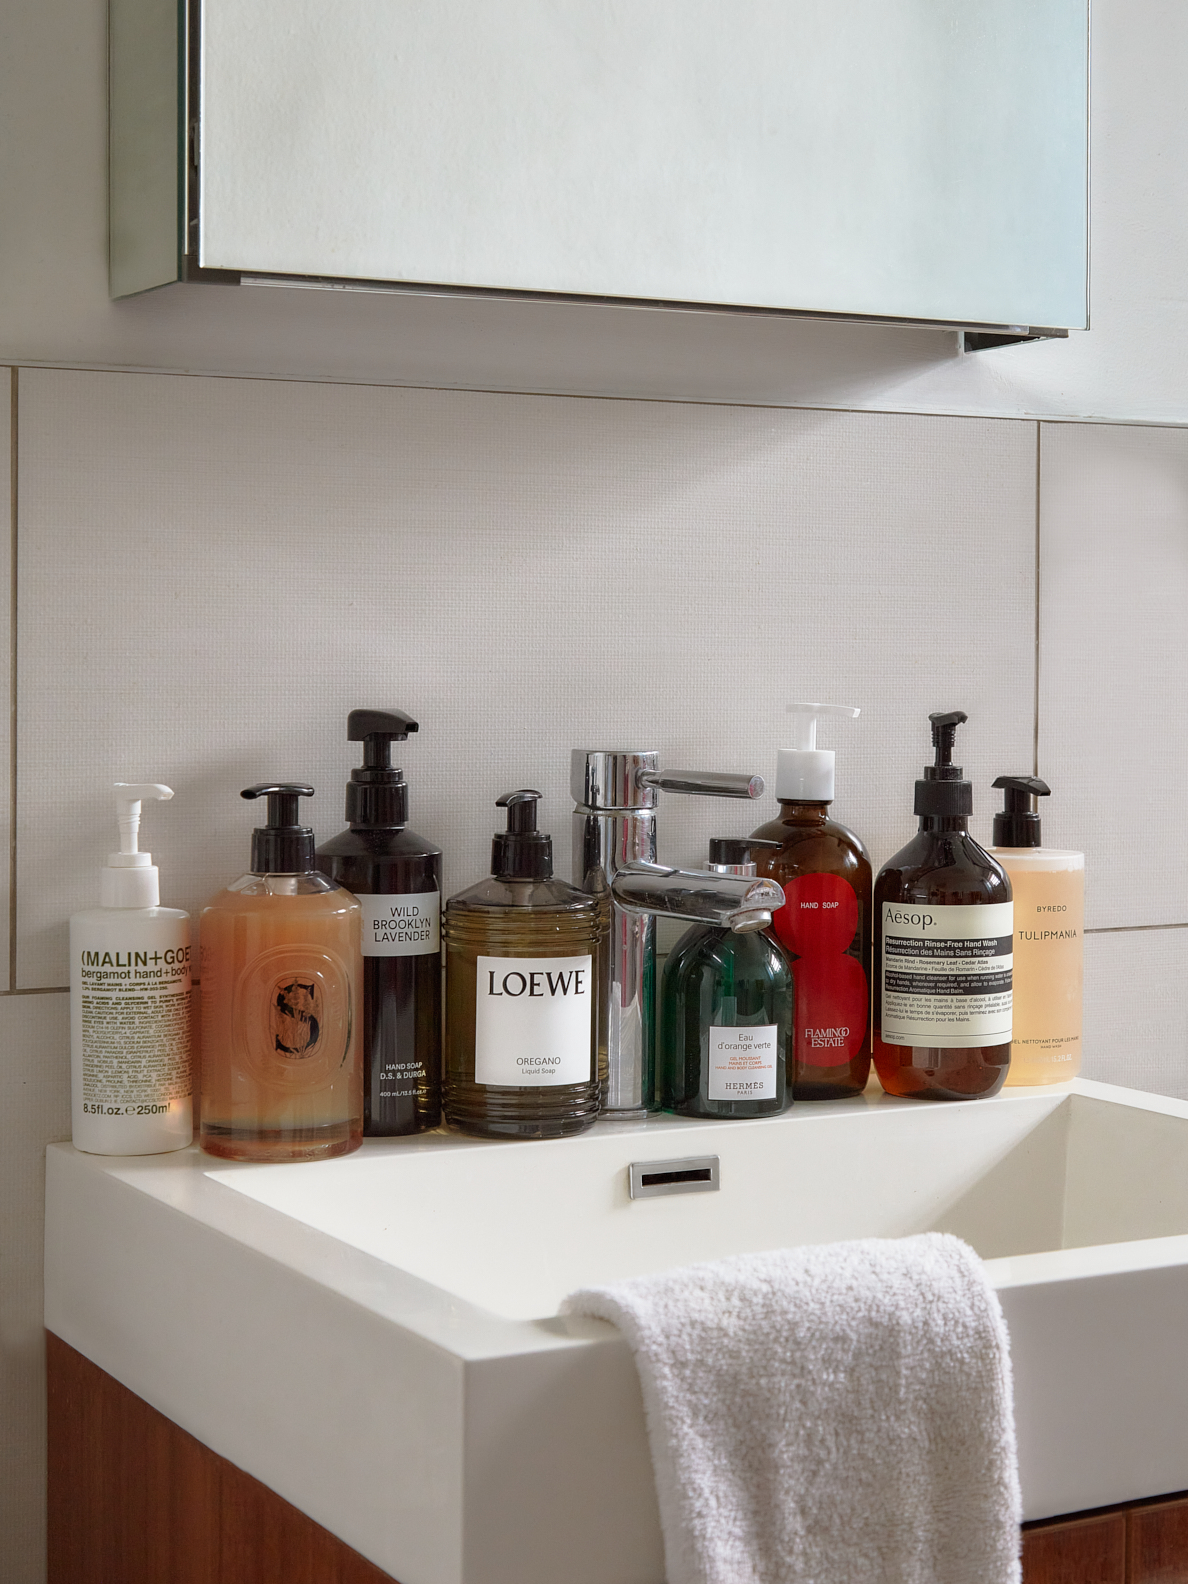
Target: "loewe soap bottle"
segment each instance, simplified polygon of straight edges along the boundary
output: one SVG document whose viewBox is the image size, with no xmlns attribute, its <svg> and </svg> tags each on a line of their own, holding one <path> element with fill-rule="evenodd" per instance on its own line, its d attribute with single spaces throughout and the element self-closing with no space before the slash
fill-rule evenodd
<svg viewBox="0 0 1188 1584">
<path fill-rule="evenodd" d="M 834 752 L 816 748 L 816 727 L 820 716 L 857 718 L 858 708 L 806 703 L 788 706 L 794 718 L 795 747 L 778 752 L 776 790 L 781 815 L 756 830 L 754 836 L 774 841 L 775 849 L 759 847 L 756 854 L 758 872 L 779 882 L 785 893 L 786 905 L 774 915 L 773 930 L 795 965 L 796 1017 L 789 1080 L 795 1100 L 822 1100 L 859 1095 L 868 1082 L 871 1059 L 870 1014 L 871 910 L 872 870 L 868 853 L 859 838 L 827 813 L 834 794 Z"/>
<path fill-rule="evenodd" d="M 992 785 L 1004 791 L 1004 810 L 994 815 L 992 855 L 1002 864 L 1012 883 L 1014 907 L 1013 1004 L 1012 1053 L 1007 1085 L 1041 1085 L 1077 1077 L 1081 1058 L 1085 855 L 1078 851 L 1048 849 L 1041 846 L 1041 822 L 1033 799 L 1051 794 L 1048 785 L 1037 777 L 999 776 Z"/>
<path fill-rule="evenodd" d="M 447 1122 L 467 1132 L 492 1137 L 543 1139 L 570 1135 L 591 1126 L 600 1108 L 597 1066 L 599 996 L 593 974 L 602 924 L 598 899 L 553 876 L 551 837 L 536 830 L 537 790 L 523 789 L 500 796 L 496 806 L 507 810 L 507 829 L 493 837 L 491 877 L 448 900 L 444 926 L 447 984 L 444 1108 Z"/>
<path fill-rule="evenodd" d="M 1004 1082 L 1011 1057 L 1013 904 L 1010 881 L 1000 863 L 967 834 L 973 788 L 951 761 L 957 728 L 968 716 L 958 711 L 930 715 L 935 761 L 915 784 L 915 813 L 920 817 L 919 834 L 881 869 L 874 888 L 875 937 L 874 1060 L 882 1088 L 892 1095 L 962 1100 L 997 1092 Z"/>
<path fill-rule="evenodd" d="M 306 1161 L 343 1155 L 357 1148 L 362 1138 L 362 1063 L 357 1023 L 362 999 L 359 904 L 351 894 L 314 868 L 314 831 L 297 823 L 299 798 L 314 795 L 312 786 L 274 782 L 244 789 L 243 798 L 268 797 L 268 825 L 253 831 L 251 871 L 215 896 L 202 912 L 200 923 L 202 1046 L 200 1142 L 206 1152 L 233 1160 Z"/>
<path fill-rule="evenodd" d="M 721 926 L 696 924 L 686 931 L 669 954 L 662 977 L 660 1016 L 661 1093 L 663 1106 L 682 1115 L 709 1118 L 752 1118 L 780 1113 L 788 1103 L 787 1065 L 793 1027 L 793 972 L 781 947 L 763 930 L 737 932 Z M 756 872 L 752 849 L 778 847 L 780 843 L 751 839 L 713 838 L 710 843 L 709 871 L 752 877 Z"/>
<path fill-rule="evenodd" d="M 408 828 L 408 789 L 401 770 L 390 766 L 390 744 L 418 731 L 418 723 L 400 712 L 353 710 L 348 717 L 348 741 L 364 743 L 364 765 L 353 770 L 346 791 L 347 830 L 317 849 L 318 868 L 354 893 L 362 907 L 364 1136 L 394 1136 L 414 1133 L 438 1125 L 441 1107 L 441 974 L 440 947 L 441 850 Z"/>
<path fill-rule="evenodd" d="M 70 962 L 72 1073 L 72 1140 L 79 1151 L 107 1155 L 140 1155 L 178 1150 L 192 1142 L 192 1092 L 190 1036 L 191 971 L 189 913 L 159 906 L 159 874 L 149 853 L 137 850 L 142 801 L 171 799 L 172 789 L 159 784 L 115 784 L 120 846 L 101 871 L 100 906 L 75 914 L 70 921 Z"/>
</svg>

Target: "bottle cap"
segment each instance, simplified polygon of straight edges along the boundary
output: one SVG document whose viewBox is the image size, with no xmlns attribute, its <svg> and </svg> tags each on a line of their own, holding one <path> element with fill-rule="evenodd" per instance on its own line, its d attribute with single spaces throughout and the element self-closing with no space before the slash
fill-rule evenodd
<svg viewBox="0 0 1188 1584">
<path fill-rule="evenodd" d="M 268 798 L 267 824 L 252 831 L 251 872 L 255 874 L 299 874 L 314 870 L 314 833 L 312 827 L 298 825 L 298 798 L 314 796 L 314 790 L 310 785 L 293 783 L 261 783 L 243 790 L 240 796 L 246 799 Z"/>
<path fill-rule="evenodd" d="M 782 843 L 775 840 L 754 837 L 742 838 L 710 838 L 708 867 L 712 872 L 748 876 L 755 876 L 756 865 L 751 856 L 752 850 L 758 848 L 778 849 Z"/>
<path fill-rule="evenodd" d="M 521 789 L 503 795 L 496 800 L 496 806 L 507 810 L 507 828 L 493 837 L 491 868 L 495 878 L 511 881 L 530 881 L 550 879 L 553 873 L 552 837 L 537 830 L 537 803 L 542 795 L 537 790 Z"/>
<path fill-rule="evenodd" d="M 995 813 L 993 823 L 993 841 L 995 846 L 1011 848 L 1041 847 L 1041 819 L 1035 808 L 1034 799 L 1050 795 L 1050 788 L 1043 780 L 1032 776 L 1000 776 L 992 783 L 995 788 L 1004 790 L 1004 809 Z"/>
<path fill-rule="evenodd" d="M 346 791 L 346 822 L 352 828 L 397 828 L 408 824 L 408 790 L 402 771 L 390 765 L 390 746 L 392 742 L 405 740 L 419 729 L 417 722 L 399 711 L 352 710 L 348 716 L 348 742 L 364 742 L 364 763 L 353 770 Z"/>
<path fill-rule="evenodd" d="M 115 800 L 121 850 L 109 854 L 106 865 L 101 871 L 101 906 L 125 908 L 155 907 L 159 905 L 159 871 L 152 863 L 151 853 L 138 851 L 138 837 L 142 802 L 146 800 L 170 800 L 174 794 L 170 788 L 161 784 L 114 783 Z"/>
<path fill-rule="evenodd" d="M 860 715 L 860 708 L 818 703 L 796 703 L 788 706 L 788 713 L 793 716 L 793 748 L 777 752 L 776 798 L 782 801 L 831 802 L 834 796 L 834 751 L 816 748 L 816 732 L 818 720 L 823 716 L 837 716 L 854 719 Z"/>
<path fill-rule="evenodd" d="M 964 779 L 962 768 L 951 763 L 957 726 L 969 719 L 963 711 L 930 713 L 935 758 L 934 764 L 925 768 L 924 779 L 915 781 L 914 810 L 916 814 L 941 817 L 967 816 L 972 813 L 972 783 Z"/>
</svg>

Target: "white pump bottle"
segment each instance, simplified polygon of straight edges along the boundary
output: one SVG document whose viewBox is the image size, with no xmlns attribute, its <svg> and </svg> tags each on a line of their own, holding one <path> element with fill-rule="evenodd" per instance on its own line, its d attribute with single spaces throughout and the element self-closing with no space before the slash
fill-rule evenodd
<svg viewBox="0 0 1188 1584">
<path fill-rule="evenodd" d="M 101 872 L 100 906 L 75 914 L 70 921 L 70 963 L 73 1143 L 84 1152 L 108 1155 L 156 1154 L 186 1147 L 192 1139 L 192 1079 L 190 1037 L 191 980 L 189 914 L 159 905 L 159 873 L 149 853 L 137 850 L 142 801 L 171 799 L 173 791 L 164 785 L 116 783 L 115 788 L 121 851 L 111 854 Z"/>
</svg>

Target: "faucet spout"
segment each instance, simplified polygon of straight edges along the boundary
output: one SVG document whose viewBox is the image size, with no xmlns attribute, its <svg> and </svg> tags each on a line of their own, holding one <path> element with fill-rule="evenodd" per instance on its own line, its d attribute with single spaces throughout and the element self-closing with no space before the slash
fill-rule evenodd
<svg viewBox="0 0 1188 1584">
<path fill-rule="evenodd" d="M 724 874 L 712 871 L 678 869 L 636 859 L 618 868 L 611 881 L 610 892 L 616 906 L 632 915 L 662 915 L 729 928 L 737 934 L 762 930 L 770 924 L 773 913 L 784 905 L 785 895 L 778 882 L 765 878 Z"/>
</svg>

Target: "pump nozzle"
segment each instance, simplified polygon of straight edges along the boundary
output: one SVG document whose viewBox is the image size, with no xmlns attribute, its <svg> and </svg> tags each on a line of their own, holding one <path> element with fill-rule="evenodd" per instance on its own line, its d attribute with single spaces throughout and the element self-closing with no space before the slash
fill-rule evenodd
<svg viewBox="0 0 1188 1584">
<path fill-rule="evenodd" d="M 915 781 L 915 814 L 932 817 L 965 817 L 972 813 L 972 784 L 963 778 L 962 767 L 951 764 L 957 726 L 969 719 L 963 711 L 930 713 L 932 742 L 935 750 L 934 763 L 924 768 L 923 779 Z"/>
<path fill-rule="evenodd" d="M 108 867 L 151 867 L 151 854 L 138 852 L 138 837 L 142 800 L 170 800 L 174 795 L 172 789 L 162 784 L 146 784 L 114 783 L 117 796 L 115 800 L 120 842 L 119 852 L 109 855 Z"/>
<path fill-rule="evenodd" d="M 1042 779 L 1032 776 L 999 776 L 993 783 L 994 788 L 1005 790 L 1004 809 L 994 815 L 993 838 L 996 847 L 1039 847 L 1041 843 L 1041 818 L 1035 810 L 1033 799 L 1050 795 L 1051 789 Z"/>
<path fill-rule="evenodd" d="M 952 760 L 957 726 L 966 722 L 969 717 L 962 711 L 932 713 L 929 717 L 932 729 L 932 741 L 936 751 L 930 779 L 948 780 L 961 779 L 961 768 L 952 766 Z"/>
<path fill-rule="evenodd" d="M 776 797 L 782 801 L 831 802 L 834 795 L 834 752 L 816 748 L 816 734 L 818 721 L 822 715 L 855 719 L 860 715 L 860 708 L 810 702 L 789 704 L 786 711 L 793 716 L 793 747 L 777 753 Z"/>
<path fill-rule="evenodd" d="M 159 906 L 159 875 L 150 853 L 139 851 L 138 839 L 142 802 L 146 800 L 170 800 L 174 794 L 168 786 L 159 784 L 114 783 L 115 801 L 121 850 L 109 854 L 106 865 L 101 871 L 101 905 L 105 907 L 143 908 Z"/>
<path fill-rule="evenodd" d="M 253 874 L 286 874 L 307 873 L 313 869 L 314 835 L 312 827 L 298 825 L 299 798 L 314 796 L 314 790 L 310 785 L 294 783 L 261 783 L 242 790 L 240 795 L 245 799 L 268 798 L 267 825 L 253 830 L 251 869 Z"/>
<path fill-rule="evenodd" d="M 364 763 L 353 770 L 346 791 L 346 819 L 351 828 L 390 829 L 406 826 L 408 817 L 408 793 L 402 770 L 390 766 L 391 742 L 406 740 L 409 734 L 419 731 L 418 722 L 402 712 L 358 709 L 348 714 L 348 740 L 364 742 Z"/>
<path fill-rule="evenodd" d="M 521 789 L 501 795 L 496 801 L 496 806 L 507 810 L 507 829 L 494 835 L 492 847 L 492 873 L 501 880 L 530 881 L 550 878 L 553 873 L 551 836 L 537 831 L 537 805 L 542 793 L 533 789 Z"/>
</svg>

